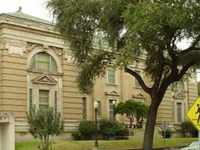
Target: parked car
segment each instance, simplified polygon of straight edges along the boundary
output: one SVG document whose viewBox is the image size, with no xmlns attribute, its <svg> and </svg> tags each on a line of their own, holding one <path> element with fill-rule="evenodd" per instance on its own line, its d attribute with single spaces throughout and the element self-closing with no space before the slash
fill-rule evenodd
<svg viewBox="0 0 200 150">
<path fill-rule="evenodd" d="M 200 150 L 200 141 L 194 141 L 196 142 L 192 142 L 188 147 L 182 148 L 179 150 Z"/>
</svg>

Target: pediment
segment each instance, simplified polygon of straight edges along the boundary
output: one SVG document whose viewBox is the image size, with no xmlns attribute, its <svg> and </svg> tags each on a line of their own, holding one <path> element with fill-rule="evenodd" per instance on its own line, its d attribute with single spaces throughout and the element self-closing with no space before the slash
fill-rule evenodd
<svg viewBox="0 0 200 150">
<path fill-rule="evenodd" d="M 112 91 L 110 92 L 105 92 L 105 95 L 114 96 L 120 96 L 118 92 L 116 91 Z"/>
<path fill-rule="evenodd" d="M 173 98 L 178 99 L 184 99 L 185 98 L 185 94 L 182 92 L 177 92 L 179 93 L 175 93 L 173 96 Z"/>
<path fill-rule="evenodd" d="M 138 94 L 134 94 L 133 93 L 132 98 L 143 99 L 146 97 L 141 93 L 136 93 Z"/>
<path fill-rule="evenodd" d="M 52 77 L 47 75 L 43 75 L 38 77 L 37 77 L 32 80 L 33 83 L 38 84 L 46 84 L 53 85 L 57 84 L 57 81 Z"/>
</svg>

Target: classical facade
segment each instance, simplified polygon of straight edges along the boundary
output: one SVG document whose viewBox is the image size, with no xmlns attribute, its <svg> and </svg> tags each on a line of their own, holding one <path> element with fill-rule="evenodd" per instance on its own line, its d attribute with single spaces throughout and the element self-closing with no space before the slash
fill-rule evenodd
<svg viewBox="0 0 200 150">
<path fill-rule="evenodd" d="M 112 119 L 113 115 L 113 108 L 114 102 L 118 102 L 133 99 L 149 103 L 149 98 L 142 90 L 136 80 L 122 70 L 116 70 L 112 68 L 108 68 L 105 76 L 97 80 L 92 94 L 88 95 L 82 94 L 77 86 L 77 82 L 76 78 L 78 74 L 79 69 L 74 63 L 69 44 L 63 40 L 61 36 L 50 22 L 25 14 L 19 10 L 18 12 L 1 14 L 0 17 L 0 99 L 0 111 L 5 112 L 10 112 L 14 113 L 16 122 L 15 131 L 20 134 L 27 133 L 28 129 L 26 114 L 32 105 L 34 105 L 38 108 L 45 108 L 49 106 L 53 107 L 56 111 L 61 112 L 64 120 L 64 126 L 65 132 L 70 132 L 76 130 L 80 120 L 84 119 L 91 120 L 94 118 L 94 109 L 93 103 L 97 100 L 99 104 L 99 118 L 105 118 Z M 197 83 L 194 75 L 192 79 L 188 80 L 176 90 L 172 90 L 172 86 L 167 92 L 158 114 L 157 123 L 167 122 L 171 126 L 177 125 L 186 119 L 185 113 L 194 100 L 197 96 Z M 144 64 L 138 59 L 133 67 L 143 74 Z"/>
</svg>

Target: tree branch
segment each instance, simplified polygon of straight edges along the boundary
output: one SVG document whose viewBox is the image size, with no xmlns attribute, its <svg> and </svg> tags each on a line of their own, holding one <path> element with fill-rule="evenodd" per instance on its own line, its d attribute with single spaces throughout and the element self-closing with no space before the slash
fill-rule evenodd
<svg viewBox="0 0 200 150">
<path fill-rule="evenodd" d="M 170 76 L 164 79 L 159 90 L 159 95 L 157 96 L 163 97 L 165 93 L 165 92 L 170 84 L 174 82 L 175 81 L 179 81 L 188 70 L 192 65 L 194 65 L 193 61 L 192 63 L 187 64 L 184 66 L 183 67 L 179 73 L 177 72 L 172 73 Z"/>
<path fill-rule="evenodd" d="M 180 72 L 177 76 L 176 80 L 179 81 L 188 70 L 192 65 L 193 65 L 195 64 L 191 62 L 191 63 L 188 64 L 184 66 L 183 67 Z"/>
<path fill-rule="evenodd" d="M 185 51 L 180 52 L 178 56 L 177 57 L 177 64 L 183 66 L 187 65 L 187 64 L 200 62 L 199 57 L 200 59 L 200 47 L 199 50 L 188 50 L 187 52 Z"/>
<path fill-rule="evenodd" d="M 129 73 L 130 74 L 134 77 L 137 79 L 135 80 L 137 80 L 144 91 L 150 94 L 152 90 L 152 89 L 147 86 L 141 76 L 136 72 L 126 66 L 125 68 L 125 72 Z"/>
</svg>

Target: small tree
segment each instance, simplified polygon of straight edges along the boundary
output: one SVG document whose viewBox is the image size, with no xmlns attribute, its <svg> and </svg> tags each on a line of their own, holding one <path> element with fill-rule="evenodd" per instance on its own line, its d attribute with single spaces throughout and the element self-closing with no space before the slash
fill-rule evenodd
<svg viewBox="0 0 200 150">
<path fill-rule="evenodd" d="M 132 128 L 133 126 L 134 119 L 136 119 L 137 125 L 137 127 L 141 127 L 143 122 L 143 120 L 146 116 L 147 114 L 148 108 L 145 104 L 141 102 L 137 102 L 133 100 L 127 100 L 129 101 L 119 103 L 115 108 L 115 114 L 120 114 L 124 115 L 125 114 L 129 120 L 129 128 Z"/>
<path fill-rule="evenodd" d="M 135 115 L 137 123 L 137 127 L 140 128 L 142 127 L 144 119 L 145 118 L 147 117 L 148 108 L 147 104 L 146 106 L 143 102 L 135 102 L 136 104 L 136 114 Z"/>
<path fill-rule="evenodd" d="M 63 130 L 63 121 L 62 121 L 60 113 L 56 113 L 52 108 L 49 108 L 45 110 L 41 109 L 37 110 L 34 108 L 32 108 L 30 112 L 27 115 L 28 122 L 30 126 L 29 130 L 32 135 L 36 138 L 39 138 L 40 140 L 39 150 L 47 150 L 52 149 L 52 142 L 50 141 L 50 137 L 52 136 L 59 135 Z"/>
</svg>

